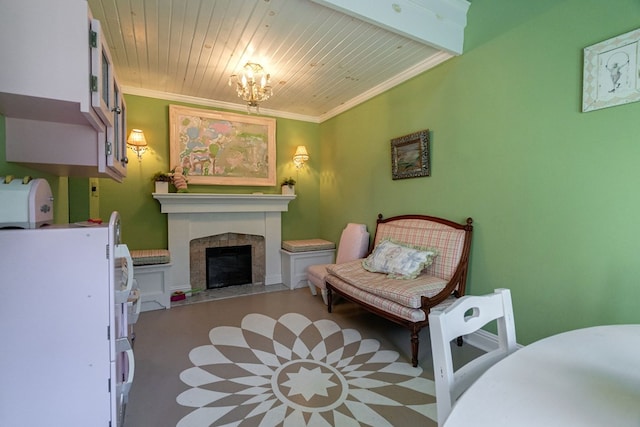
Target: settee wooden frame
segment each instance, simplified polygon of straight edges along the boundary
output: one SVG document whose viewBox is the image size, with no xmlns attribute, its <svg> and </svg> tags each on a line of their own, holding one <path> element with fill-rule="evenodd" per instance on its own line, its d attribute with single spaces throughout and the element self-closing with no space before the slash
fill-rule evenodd
<svg viewBox="0 0 640 427">
<path fill-rule="evenodd" d="M 420 330 L 428 325 L 428 316 L 431 309 L 441 304 L 447 305 L 465 294 L 472 234 L 473 229 L 472 218 L 467 218 L 465 223 L 461 224 L 447 219 L 424 215 L 403 215 L 385 218 L 379 213 L 376 225 L 376 233 L 372 242 L 370 252 L 374 249 L 377 240 L 378 228 L 380 224 L 409 219 L 423 220 L 438 223 L 456 230 L 464 230 L 464 239 L 461 256 L 455 271 L 441 291 L 431 297 L 421 296 L 421 310 L 424 311 L 425 319 L 421 321 L 411 321 L 385 310 L 381 307 L 375 306 L 343 291 L 331 284 L 332 274 L 327 275 L 326 281 L 328 312 L 332 313 L 334 293 L 361 306 L 365 309 L 375 314 L 409 329 L 411 338 L 411 362 L 414 367 L 418 365 L 419 334 Z M 461 345 L 461 339 L 457 342 Z"/>
</svg>

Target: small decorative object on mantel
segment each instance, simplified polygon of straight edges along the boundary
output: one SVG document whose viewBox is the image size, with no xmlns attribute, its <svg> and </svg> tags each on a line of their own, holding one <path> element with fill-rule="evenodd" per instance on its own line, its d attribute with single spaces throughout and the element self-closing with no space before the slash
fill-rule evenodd
<svg viewBox="0 0 640 427">
<path fill-rule="evenodd" d="M 640 28 L 584 48 L 583 93 L 582 111 L 586 112 L 617 105 L 640 101 Z"/>
<path fill-rule="evenodd" d="M 295 187 L 296 181 L 291 177 L 287 178 L 285 178 L 281 184 L 281 191 L 283 195 L 294 195 L 295 193 Z"/>
<path fill-rule="evenodd" d="M 430 176 L 429 130 L 427 129 L 415 133 L 392 139 L 391 144 L 392 178 L 394 180 L 408 178 Z"/>
<path fill-rule="evenodd" d="M 168 193 L 168 186 L 172 179 L 170 174 L 162 172 L 158 172 L 151 178 L 155 183 L 155 193 Z"/>
<path fill-rule="evenodd" d="M 173 183 L 179 193 L 188 192 L 187 180 L 183 173 L 184 169 L 179 166 L 174 169 L 172 176 Z"/>
</svg>

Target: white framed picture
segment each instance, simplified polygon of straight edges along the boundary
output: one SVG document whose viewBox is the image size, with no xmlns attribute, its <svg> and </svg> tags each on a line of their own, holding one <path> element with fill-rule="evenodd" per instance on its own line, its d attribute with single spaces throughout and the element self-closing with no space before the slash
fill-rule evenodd
<svg viewBox="0 0 640 427">
<path fill-rule="evenodd" d="M 582 112 L 585 112 L 632 102 L 640 101 L 640 28 L 593 45 L 584 49 L 583 96 Z"/>
</svg>

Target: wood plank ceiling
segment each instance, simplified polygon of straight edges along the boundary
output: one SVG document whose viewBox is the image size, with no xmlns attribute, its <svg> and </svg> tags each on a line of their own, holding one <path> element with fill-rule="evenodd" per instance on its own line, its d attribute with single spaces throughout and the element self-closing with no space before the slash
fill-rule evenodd
<svg viewBox="0 0 640 427">
<path fill-rule="evenodd" d="M 199 98 L 213 105 L 246 111 L 245 105 L 228 84 L 229 76 L 240 71 L 249 59 L 264 66 L 272 76 L 273 96 L 259 105 L 262 113 L 313 121 L 322 121 L 339 113 L 450 58 L 451 53 L 415 40 L 406 36 L 310 0 L 87 0 L 95 18 L 100 20 L 118 77 L 126 93 L 177 99 Z M 426 0 L 407 0 L 396 2 L 373 0 L 372 6 L 400 7 L 402 3 L 430 3 Z M 460 0 L 436 0 L 447 3 Z"/>
</svg>

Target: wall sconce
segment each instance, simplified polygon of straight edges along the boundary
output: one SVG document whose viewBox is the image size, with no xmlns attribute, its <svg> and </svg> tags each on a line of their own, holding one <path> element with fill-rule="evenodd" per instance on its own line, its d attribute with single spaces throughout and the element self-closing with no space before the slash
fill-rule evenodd
<svg viewBox="0 0 640 427">
<path fill-rule="evenodd" d="M 309 160 L 309 156 L 305 146 L 301 145 L 296 148 L 296 151 L 293 157 L 293 161 L 297 169 L 303 167 L 304 163 L 305 162 Z"/>
<path fill-rule="evenodd" d="M 132 129 L 129 136 L 127 140 L 127 144 L 130 148 L 130 149 L 136 153 L 139 161 L 141 161 L 142 156 L 147 149 L 148 145 L 146 139 L 142 130 L 138 129 Z"/>
</svg>

